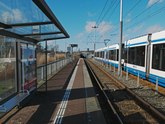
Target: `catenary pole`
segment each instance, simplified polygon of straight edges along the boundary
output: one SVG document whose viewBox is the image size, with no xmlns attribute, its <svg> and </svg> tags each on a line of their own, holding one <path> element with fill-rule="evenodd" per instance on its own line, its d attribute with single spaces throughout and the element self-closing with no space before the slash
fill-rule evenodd
<svg viewBox="0 0 165 124">
<path fill-rule="evenodd" d="M 120 0 L 120 35 L 119 48 L 119 57 L 118 55 L 119 59 L 119 63 L 118 66 L 119 64 L 118 69 L 118 76 L 121 76 L 121 60 L 122 46 L 122 42 L 123 28 L 123 16 L 122 18 L 123 14 L 123 0 Z"/>
<path fill-rule="evenodd" d="M 94 32 L 95 30 L 94 35 L 94 54 L 95 56 L 96 44 L 96 28 L 98 28 L 96 25 L 95 26 L 91 27 L 95 29 Z"/>
</svg>

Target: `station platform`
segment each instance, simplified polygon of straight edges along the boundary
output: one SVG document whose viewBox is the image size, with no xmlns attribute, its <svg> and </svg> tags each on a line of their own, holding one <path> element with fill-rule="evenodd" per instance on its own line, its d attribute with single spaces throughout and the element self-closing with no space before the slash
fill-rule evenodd
<svg viewBox="0 0 165 124">
<path fill-rule="evenodd" d="M 97 97 L 92 84 L 86 67 L 83 59 L 79 59 L 78 63 L 74 62 L 69 64 L 63 68 L 63 69 L 47 82 L 47 93 L 45 90 L 45 86 L 40 87 L 37 92 L 29 103 L 21 109 L 12 114 L 5 117 L 0 121 L 3 123 L 10 123 L 43 124 L 101 124 L 106 124 L 106 122 L 98 101 Z M 73 70 L 74 66 L 76 68 Z M 70 77 L 70 80 L 67 79 Z M 73 72 L 72 76 L 71 72 Z"/>
<path fill-rule="evenodd" d="M 58 111 L 54 122 L 59 123 L 68 124 L 101 124 L 99 123 L 105 124 L 105 121 L 101 110 L 96 96 L 95 92 L 88 73 L 87 69 L 83 60 L 84 59 L 80 59 L 74 71 L 71 79 L 64 95 L 62 103 L 61 103 L 59 111 Z"/>
</svg>

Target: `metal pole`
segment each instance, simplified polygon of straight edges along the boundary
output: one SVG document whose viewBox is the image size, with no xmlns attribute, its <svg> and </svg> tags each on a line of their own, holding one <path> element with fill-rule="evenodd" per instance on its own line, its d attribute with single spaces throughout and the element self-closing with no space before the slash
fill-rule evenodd
<svg viewBox="0 0 165 124">
<path fill-rule="evenodd" d="M 122 40 L 123 26 L 122 16 L 123 14 L 123 2 L 124 1 L 120 0 L 120 36 L 119 49 L 119 61 L 118 72 L 118 76 L 122 75 L 121 74 L 121 60 L 122 46 Z"/>
<path fill-rule="evenodd" d="M 54 41 L 55 45 L 55 58 L 56 62 L 55 60 L 56 66 L 56 73 L 57 71 L 57 52 L 56 41 Z"/>
<path fill-rule="evenodd" d="M 94 39 L 94 53 L 95 55 L 96 45 L 96 26 L 93 28 L 95 28 L 95 32 Z"/>
<path fill-rule="evenodd" d="M 139 77 L 140 79 L 139 75 L 140 77 L 139 72 L 138 70 L 138 72 L 137 82 L 137 86 L 138 88 L 140 86 L 139 81 Z"/>
<path fill-rule="evenodd" d="M 45 41 L 45 45 L 46 53 L 45 52 L 46 56 L 45 59 L 46 57 L 46 67 L 45 65 L 46 69 L 46 84 L 45 82 L 46 87 L 45 88 L 47 93 L 47 63 L 48 65 L 47 58 L 47 41 Z"/>
<path fill-rule="evenodd" d="M 129 52 L 128 41 L 126 41 L 127 56 L 126 64 L 125 68 L 126 66 L 126 80 L 128 80 L 128 62 L 129 56 L 128 58 Z"/>
<path fill-rule="evenodd" d="M 96 43 L 96 28 L 98 28 L 96 25 L 95 26 L 91 27 L 95 29 L 94 36 L 94 53 L 95 55 Z"/>
<path fill-rule="evenodd" d="M 64 64 L 66 65 L 67 54 L 67 50 L 66 43 L 65 41 L 65 59 Z"/>
<path fill-rule="evenodd" d="M 156 94 L 158 91 L 158 82 L 159 80 L 157 76 L 156 78 L 156 87 L 155 85 Z"/>
</svg>

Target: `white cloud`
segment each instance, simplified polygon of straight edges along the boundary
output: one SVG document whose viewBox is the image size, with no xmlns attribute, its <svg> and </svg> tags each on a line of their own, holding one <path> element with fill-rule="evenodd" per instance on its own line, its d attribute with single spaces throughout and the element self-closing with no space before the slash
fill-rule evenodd
<svg viewBox="0 0 165 124">
<path fill-rule="evenodd" d="M 86 32 L 91 32 L 95 30 L 91 27 L 93 27 L 97 24 L 96 23 L 95 21 L 87 21 L 85 27 Z"/>
<path fill-rule="evenodd" d="M 112 31 L 113 30 L 115 26 L 114 26 L 109 22 L 104 21 L 100 23 L 96 29 L 96 42 L 102 42 L 98 44 L 97 43 L 96 48 L 104 47 L 105 46 L 103 41 L 105 40 L 103 39 L 108 39 L 112 38 L 110 36 L 110 31 Z M 87 44 L 87 47 L 91 46 L 92 50 L 93 48 L 92 43 L 95 39 L 94 36 L 95 28 L 91 28 L 95 26 L 96 26 L 96 22 L 94 21 L 87 21 L 85 27 L 85 31 L 76 35 L 76 38 L 84 44 L 85 42 L 89 44 L 88 46 Z M 109 44 L 112 42 L 107 43 Z"/>
<path fill-rule="evenodd" d="M 103 21 L 104 22 L 101 22 L 99 26 L 97 32 L 98 30 L 99 34 L 103 35 L 104 34 L 108 32 L 113 29 L 113 27 L 111 23 Z"/>
<path fill-rule="evenodd" d="M 77 39 L 82 39 L 83 38 L 85 34 L 82 32 L 78 34 L 75 36 Z"/>
<path fill-rule="evenodd" d="M 135 37 L 140 36 L 144 34 L 144 24 L 143 23 L 127 30 L 126 31 L 125 33 L 124 31 L 123 41 L 131 39 Z"/>
<path fill-rule="evenodd" d="M 96 28 L 96 31 L 101 35 L 102 35 L 110 31 L 111 29 L 112 31 L 113 25 L 111 23 L 103 21 L 103 22 L 100 23 L 98 27 L 99 28 Z M 87 21 L 86 25 L 85 26 L 85 31 L 89 33 L 90 32 L 91 32 L 95 31 L 94 27 L 93 29 L 92 27 L 96 26 L 96 22 L 94 21 Z"/>
<path fill-rule="evenodd" d="M 131 22 L 131 18 L 127 18 L 125 21 L 125 23 L 130 23 Z"/>
<path fill-rule="evenodd" d="M 165 0 L 148 0 L 147 8 L 148 7 L 149 7 L 156 3 L 156 2 L 160 3 L 164 1 Z"/>
<path fill-rule="evenodd" d="M 23 13 L 18 9 L 13 9 L 12 12 L 13 12 L 13 16 L 15 21 L 20 21 L 26 19 L 23 17 Z"/>
<path fill-rule="evenodd" d="M 124 23 L 128 23 L 132 21 L 132 15 L 133 14 L 129 13 L 128 14 L 124 19 Z"/>
<path fill-rule="evenodd" d="M 14 20 L 14 23 L 20 22 L 26 19 L 24 18 L 26 17 L 24 17 L 22 12 L 18 9 L 13 9 L 10 11 L 6 11 L 2 13 L 2 16 L 3 22 L 7 23 L 12 22 L 12 24 Z"/>
<path fill-rule="evenodd" d="M 163 28 L 159 25 L 154 25 L 152 26 L 148 28 L 147 27 L 146 33 L 152 33 L 157 32 L 163 30 Z"/>
<path fill-rule="evenodd" d="M 12 20 L 12 17 L 10 13 L 8 12 L 4 12 L 3 11 L 1 20 L 6 23 L 9 21 L 7 20 Z"/>
<path fill-rule="evenodd" d="M 142 25 L 138 25 L 133 28 L 130 29 L 125 32 L 124 33 L 124 38 L 123 36 L 124 41 L 127 40 L 132 39 L 132 38 L 140 36 L 146 34 L 157 32 L 165 29 L 161 26 L 157 24 L 155 25 L 149 26 L 151 27 L 146 28 L 144 24 L 140 24 Z"/>
</svg>

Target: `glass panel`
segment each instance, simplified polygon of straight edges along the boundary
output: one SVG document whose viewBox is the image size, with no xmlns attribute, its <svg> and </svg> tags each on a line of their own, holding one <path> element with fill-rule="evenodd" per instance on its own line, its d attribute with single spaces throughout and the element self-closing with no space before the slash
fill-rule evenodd
<svg viewBox="0 0 165 124">
<path fill-rule="evenodd" d="M 37 40 L 41 40 L 45 39 L 54 38 L 65 37 L 64 34 L 52 34 L 48 35 L 39 35 L 35 36 L 37 35 L 31 36 L 27 36 L 33 38 Z"/>
<path fill-rule="evenodd" d="M 0 13 L 0 22 L 2 22 L 6 24 L 25 23 L 36 22 L 40 22 L 49 21 L 49 20 L 38 7 L 34 4 L 32 0 L 1 0 L 0 3 L 1 8 Z M 34 13 L 36 14 L 33 14 Z"/>
<path fill-rule="evenodd" d="M 16 27 L 11 28 L 13 29 L 8 29 L 6 30 L 11 31 L 22 35 L 27 34 L 32 34 L 45 33 L 56 32 L 60 32 L 59 29 L 56 28 L 54 24 L 48 24 L 44 25 L 40 25 L 32 26 Z M 57 33 L 56 35 L 58 36 Z M 59 36 L 61 36 L 60 34 Z"/>
<path fill-rule="evenodd" d="M 101 51 L 101 58 L 104 58 L 104 51 Z"/>
<path fill-rule="evenodd" d="M 106 59 L 108 59 L 108 58 L 109 54 L 108 56 L 109 52 L 107 50 L 106 52 Z"/>
<path fill-rule="evenodd" d="M 1 0 L 0 3 L 1 8 L 0 11 L 0 22 L 4 23 L 5 24 L 13 26 L 11 27 L 13 28 L 4 29 L 6 30 L 21 35 L 27 35 L 39 41 L 51 38 L 57 39 L 58 38 L 64 38 L 65 36 L 65 34 L 61 33 L 62 34 L 46 35 L 34 36 L 30 36 L 30 34 L 48 33 L 55 32 L 60 32 L 59 28 L 57 27 L 61 25 L 56 26 L 55 24 L 49 24 L 41 25 L 38 23 L 43 22 L 51 22 L 51 21 L 38 7 L 33 1 L 34 0 Z M 19 26 L 19 24 L 27 24 L 25 23 L 29 23 L 31 24 L 36 23 L 40 25 L 30 26 L 24 25 Z M 46 7 L 46 9 L 50 10 L 50 9 Z M 56 19 L 55 20 L 56 22 Z M 63 30 L 62 31 L 63 33 Z"/>
<path fill-rule="evenodd" d="M 116 50 L 110 50 L 109 52 L 109 56 L 110 60 L 116 60 L 117 59 Z"/>
<path fill-rule="evenodd" d="M 137 65 L 142 66 L 144 66 L 145 60 L 145 46 L 138 46 L 140 47 L 135 47 L 129 48 L 128 63 Z"/>
<path fill-rule="evenodd" d="M 152 63 L 152 67 L 153 69 L 157 69 L 160 70 L 165 71 L 165 43 L 163 44 L 157 44 L 153 45 L 153 52 Z"/>
<path fill-rule="evenodd" d="M 38 83 L 37 81 L 38 86 L 40 86 L 45 82 L 46 78 L 46 65 L 45 67 L 46 61 L 46 50 L 45 52 L 46 46 L 45 41 L 41 42 L 40 41 L 37 45 L 37 50 L 36 48 L 37 56 L 37 70 L 38 74 L 37 72 L 37 77 L 38 81 L 37 79 Z"/>
<path fill-rule="evenodd" d="M 46 64 L 46 55 L 45 51 L 46 45 L 45 47 L 45 42 L 39 42 L 37 45 L 37 66 L 39 66 L 45 64 Z"/>
<path fill-rule="evenodd" d="M 22 85 L 21 90 L 30 90 L 36 86 L 36 63 L 35 48 L 34 46 L 25 44 L 21 44 L 21 60 L 22 64 L 21 62 L 22 66 Z"/>
<path fill-rule="evenodd" d="M 16 78 L 16 60 L 15 45 L 16 47 L 15 43 L 15 39 L 7 37 L 1 36 L 0 37 L 0 101 L 6 98 L 11 95 L 17 91 Z"/>
<path fill-rule="evenodd" d="M 54 24 L 49 24 L 45 25 L 41 25 L 40 27 L 41 33 L 54 32 L 59 32 L 60 31 L 56 26 L 55 28 Z"/>
</svg>

